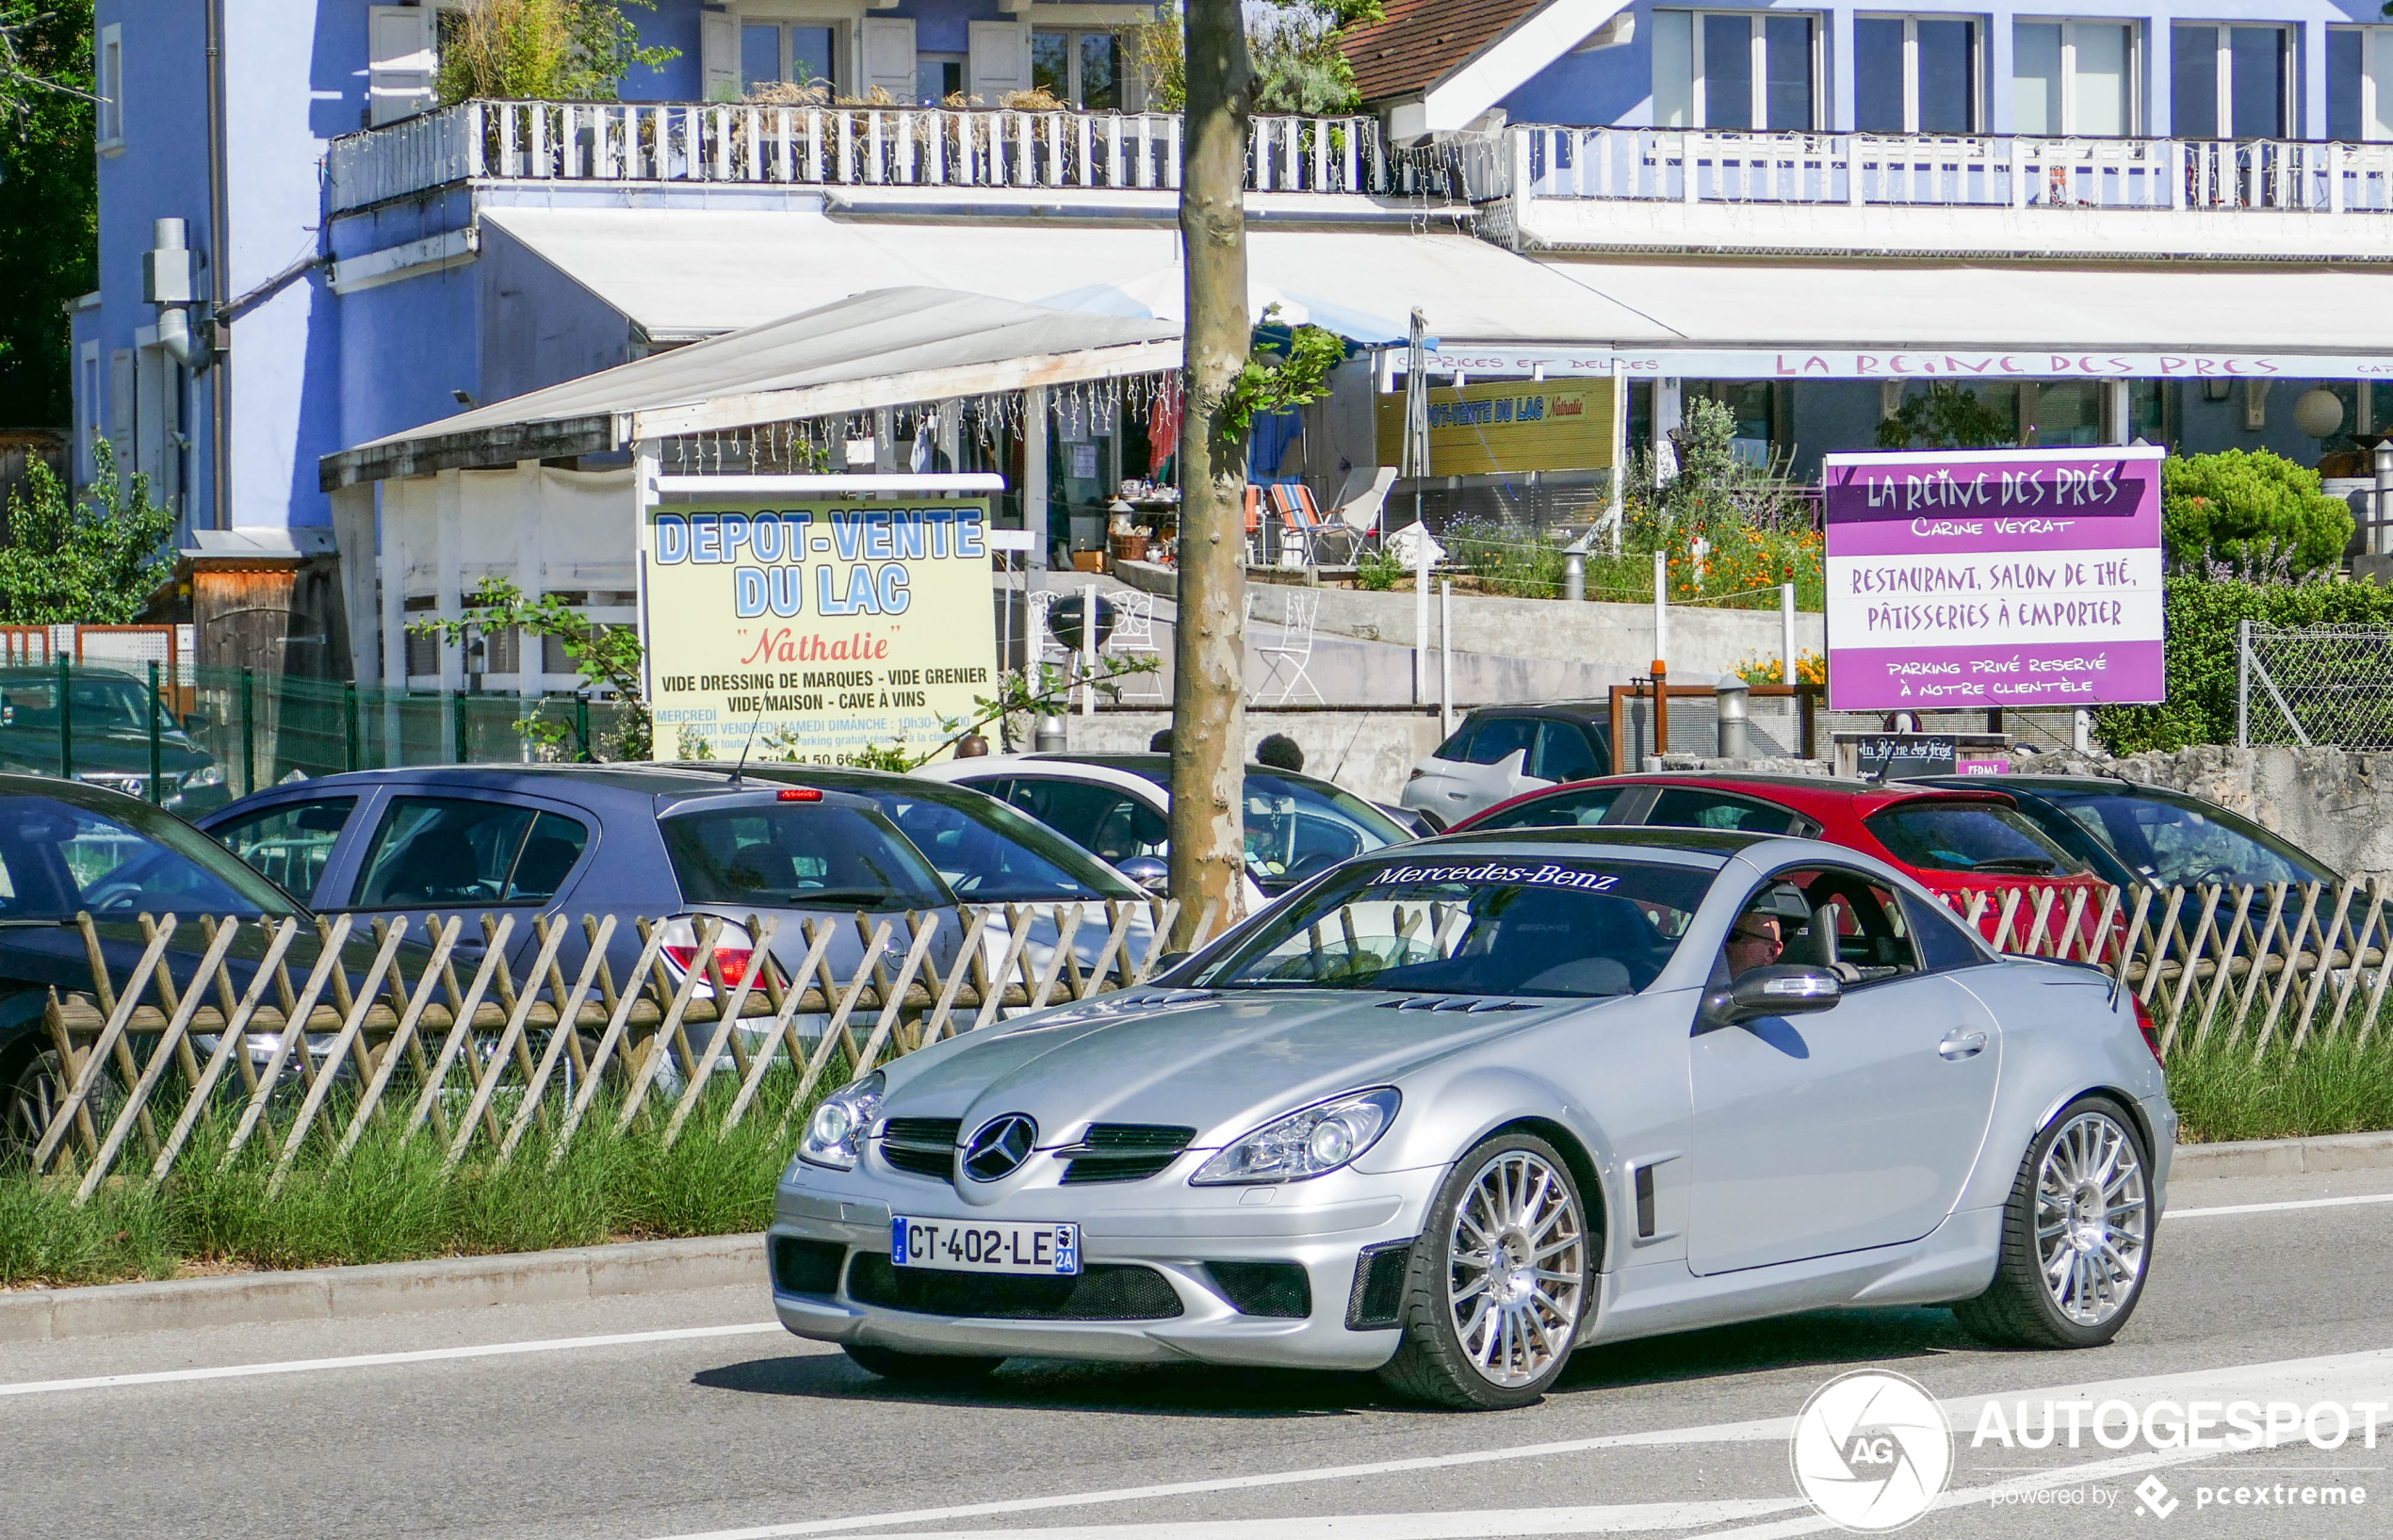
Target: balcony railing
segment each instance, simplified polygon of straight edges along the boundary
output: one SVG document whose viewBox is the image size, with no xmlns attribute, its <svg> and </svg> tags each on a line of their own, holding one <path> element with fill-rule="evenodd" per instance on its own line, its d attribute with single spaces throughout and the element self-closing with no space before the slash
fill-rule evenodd
<svg viewBox="0 0 2393 1540">
<path fill-rule="evenodd" d="M 471 179 L 991 189 L 1178 190 L 1181 181 L 1182 130 L 1179 115 L 736 105 L 475 101 L 343 138 L 332 144 L 326 169 L 330 208 L 337 213 Z M 1443 188 L 1442 160 L 1434 154 L 1390 150 L 1372 117 L 1266 117 L 1251 123 L 1246 187 L 1259 192 L 1408 193 Z"/>
<path fill-rule="evenodd" d="M 2252 209 L 2328 213 L 2393 211 L 2393 144 L 2258 140 L 2097 139 L 1568 128 L 1527 126 L 1511 128 L 1510 190 L 1522 197 L 1766 204 L 2181 210 Z"/>
</svg>

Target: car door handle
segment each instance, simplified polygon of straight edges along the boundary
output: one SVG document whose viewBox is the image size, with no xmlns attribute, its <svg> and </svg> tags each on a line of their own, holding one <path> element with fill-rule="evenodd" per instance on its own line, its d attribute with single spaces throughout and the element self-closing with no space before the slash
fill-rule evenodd
<svg viewBox="0 0 2393 1540">
<path fill-rule="evenodd" d="M 1938 1046 L 1937 1051 L 1942 1058 L 1956 1061 L 1973 1057 L 1983 1050 L 1988 1039 L 1984 1032 L 1956 1032 L 1948 1033 Z"/>
</svg>

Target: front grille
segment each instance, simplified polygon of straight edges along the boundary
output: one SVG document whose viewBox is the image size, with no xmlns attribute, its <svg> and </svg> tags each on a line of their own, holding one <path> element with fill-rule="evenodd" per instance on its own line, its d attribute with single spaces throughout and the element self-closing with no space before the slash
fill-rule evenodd
<svg viewBox="0 0 2393 1540">
<path fill-rule="evenodd" d="M 915 1118 L 888 1118 L 883 1125 L 881 1151 L 883 1160 L 898 1170 L 943 1180 L 952 1177 L 954 1143 L 960 1129 L 960 1119 Z"/>
<path fill-rule="evenodd" d="M 859 1303 L 912 1313 L 967 1319 L 1042 1321 L 1134 1321 L 1172 1319 L 1183 1314 L 1180 1297 L 1161 1273 L 1138 1264 L 1089 1264 L 1078 1277 L 1027 1276 L 895 1267 L 880 1253 L 858 1253 L 849 1268 L 848 1293 Z"/>
<path fill-rule="evenodd" d="M 1217 1287 L 1242 1315 L 1299 1320 L 1310 1315 L 1311 1304 L 1309 1274 L 1302 1265 L 1291 1262 L 1213 1262 L 1206 1265 Z"/>
<path fill-rule="evenodd" d="M 784 1293 L 829 1296 L 836 1293 L 840 1266 L 847 1250 L 843 1243 L 780 1235 L 773 1239 L 771 1260 L 775 1288 Z"/>
<path fill-rule="evenodd" d="M 1152 1176 L 1169 1167 L 1198 1131 L 1194 1127 L 1108 1123 L 1092 1124 L 1079 1145 L 1061 1153 L 1069 1157 L 1061 1183 L 1066 1185 L 1131 1181 Z"/>
<path fill-rule="evenodd" d="M 1348 1330 L 1385 1329 L 1398 1325 L 1412 1241 L 1408 1240 L 1365 1248 L 1360 1252 L 1345 1323 Z"/>
</svg>

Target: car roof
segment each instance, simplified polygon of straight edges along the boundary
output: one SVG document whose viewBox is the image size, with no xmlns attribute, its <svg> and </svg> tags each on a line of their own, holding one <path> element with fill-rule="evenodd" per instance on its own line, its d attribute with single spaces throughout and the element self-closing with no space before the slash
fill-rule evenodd
<svg viewBox="0 0 2393 1540">
<path fill-rule="evenodd" d="M 1756 844 L 1784 840 L 1789 836 L 1739 830 L 1703 830 L 1625 825 L 1621 826 L 1574 826 L 1494 830 L 1473 830 L 1433 837 L 1404 847 L 1408 850 L 1437 847 L 1514 845 L 1535 847 L 1560 844 L 1586 846 L 1615 846 L 1716 856 L 1722 861 Z"/>
<path fill-rule="evenodd" d="M 1167 776 L 1172 760 L 1168 754 L 1134 752 L 1107 752 L 1075 753 L 1066 751 L 1031 754 L 1013 757 L 1026 763 L 1080 765 L 1111 770 L 1150 780 L 1157 772 Z M 1344 790 L 1324 778 L 1306 771 L 1293 771 L 1249 760 L 1243 766 L 1243 772 L 1288 777 L 1332 789 Z"/>
<path fill-rule="evenodd" d="M 576 801 L 594 808 L 610 802 L 653 809 L 659 801 L 682 802 L 758 791 L 766 788 L 738 786 L 727 773 L 644 764 L 470 765 L 412 767 L 337 773 L 263 789 L 254 798 L 393 786 L 526 793 Z M 844 799 L 853 795 L 831 787 L 827 794 Z M 226 808 L 243 806 L 254 799 L 246 796 Z M 224 809 L 207 815 L 213 822 Z"/>
<path fill-rule="evenodd" d="M 1902 781 L 1880 783 L 1843 778 L 1751 771 L 1663 772 L 1623 774 L 1562 784 L 1575 788 L 1595 785 L 1644 785 L 1769 792 L 1778 802 L 1800 811 L 1844 804 L 1862 817 L 1904 801 L 1985 800 L 1999 804 L 2011 804 L 2010 796 L 1996 787 L 1916 785 Z M 1558 790 L 1559 786 L 1528 792 L 1511 802 L 1524 801 Z"/>
</svg>

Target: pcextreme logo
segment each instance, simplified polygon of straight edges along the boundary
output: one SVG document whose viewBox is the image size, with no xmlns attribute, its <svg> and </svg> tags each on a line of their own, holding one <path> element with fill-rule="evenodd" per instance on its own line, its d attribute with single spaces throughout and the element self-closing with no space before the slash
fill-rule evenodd
<svg viewBox="0 0 2393 1540">
<path fill-rule="evenodd" d="M 1825 1518 L 1850 1532 L 1883 1532 L 1905 1527 L 1925 1514 L 1946 1485 L 1953 1461 L 1953 1441 L 1942 1409 L 1917 1383 L 1898 1374 L 1867 1369 L 1840 1375 L 1813 1393 L 1797 1417 L 1790 1459 L 1798 1487 Z"/>
</svg>

